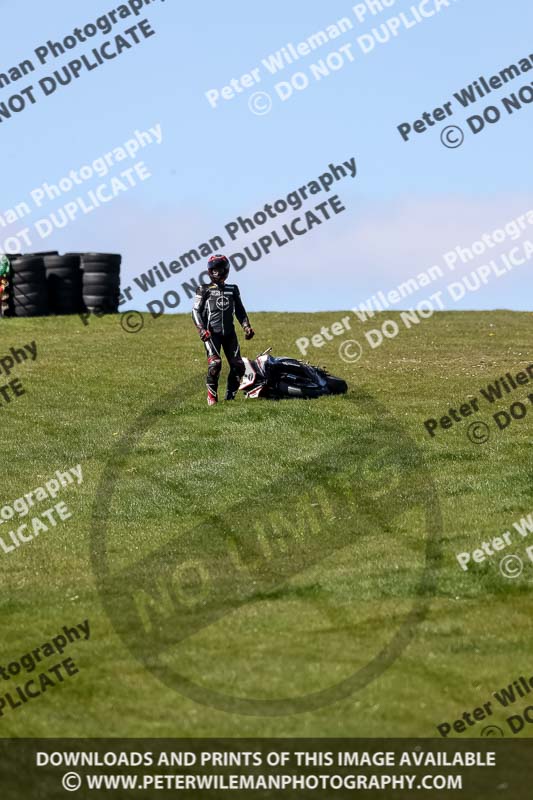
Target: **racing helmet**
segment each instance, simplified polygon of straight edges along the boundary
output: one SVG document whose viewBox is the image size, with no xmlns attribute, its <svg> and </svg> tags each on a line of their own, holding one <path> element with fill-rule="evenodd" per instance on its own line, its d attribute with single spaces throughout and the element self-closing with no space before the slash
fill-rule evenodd
<svg viewBox="0 0 533 800">
<path fill-rule="evenodd" d="M 207 270 L 210 277 L 215 282 L 225 281 L 229 273 L 230 267 L 230 263 L 227 257 L 223 255 L 217 254 L 209 258 Z"/>
</svg>

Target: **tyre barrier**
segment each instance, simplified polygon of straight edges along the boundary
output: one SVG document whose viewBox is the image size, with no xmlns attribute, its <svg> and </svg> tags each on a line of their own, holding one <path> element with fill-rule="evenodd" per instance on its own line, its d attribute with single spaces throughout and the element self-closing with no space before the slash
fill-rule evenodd
<svg viewBox="0 0 533 800">
<path fill-rule="evenodd" d="M 24 255 L 11 260 L 11 290 L 14 316 L 21 317 L 46 316 L 48 312 L 48 304 L 46 276 L 43 256 L 38 255 Z"/>
<path fill-rule="evenodd" d="M 122 258 L 120 254 L 84 253 L 82 257 L 83 289 L 83 303 L 86 310 L 92 313 L 116 313 L 119 307 L 120 285 L 120 270 Z"/>
<path fill-rule="evenodd" d="M 8 290 L 2 308 L 3 316 L 29 317 L 55 315 L 79 314 L 87 311 L 93 313 L 116 313 L 119 308 L 121 255 L 102 253 L 66 253 L 62 256 L 55 250 L 46 252 L 9 256 L 10 270 Z"/>
<path fill-rule="evenodd" d="M 82 277 L 80 261 L 80 257 L 76 255 L 49 255 L 44 258 L 47 284 L 49 313 L 56 315 L 79 313 L 83 311 L 82 287 Z"/>
</svg>

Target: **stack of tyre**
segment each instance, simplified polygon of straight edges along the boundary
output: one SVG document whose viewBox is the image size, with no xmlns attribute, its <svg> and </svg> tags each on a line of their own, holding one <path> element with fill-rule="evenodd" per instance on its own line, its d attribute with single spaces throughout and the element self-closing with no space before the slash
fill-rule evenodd
<svg viewBox="0 0 533 800">
<path fill-rule="evenodd" d="M 12 313 L 17 317 L 25 317 L 46 316 L 48 312 L 48 298 L 44 257 L 50 254 L 35 253 L 11 258 L 11 305 Z"/>
<path fill-rule="evenodd" d="M 47 254 L 44 258 L 47 285 L 49 313 L 56 315 L 61 315 L 77 313 L 83 311 L 81 259 L 79 254 L 68 254 L 61 256 L 57 254 Z"/>
<path fill-rule="evenodd" d="M 120 285 L 120 269 L 122 257 L 118 254 L 94 253 L 85 253 L 80 255 L 83 277 L 83 303 L 86 310 L 92 313 L 116 313 L 119 307 Z"/>
</svg>

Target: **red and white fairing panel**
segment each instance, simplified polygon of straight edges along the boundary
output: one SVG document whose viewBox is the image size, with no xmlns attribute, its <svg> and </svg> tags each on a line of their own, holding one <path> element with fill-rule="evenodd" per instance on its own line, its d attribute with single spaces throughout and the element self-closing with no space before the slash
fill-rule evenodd
<svg viewBox="0 0 533 800">
<path fill-rule="evenodd" d="M 255 383 L 256 379 L 256 372 L 250 360 L 246 358 L 242 358 L 245 366 L 245 372 L 241 380 L 240 389 L 243 391 L 245 391 Z"/>
</svg>

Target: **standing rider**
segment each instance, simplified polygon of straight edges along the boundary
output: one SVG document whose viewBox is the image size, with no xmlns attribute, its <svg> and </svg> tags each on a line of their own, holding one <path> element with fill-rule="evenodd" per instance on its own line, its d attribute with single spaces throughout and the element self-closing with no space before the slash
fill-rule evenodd
<svg viewBox="0 0 533 800">
<path fill-rule="evenodd" d="M 206 349 L 208 360 L 208 371 L 206 380 L 208 405 L 215 405 L 218 401 L 218 385 L 222 364 L 221 353 L 223 349 L 230 367 L 227 383 L 226 400 L 234 400 L 245 368 L 241 355 L 234 325 L 234 314 L 243 328 L 246 340 L 252 339 L 255 333 L 251 326 L 240 296 L 238 286 L 226 283 L 230 267 L 229 261 L 225 255 L 213 255 L 208 262 L 208 271 L 212 284 L 198 287 L 192 313 L 193 320 Z"/>
</svg>

